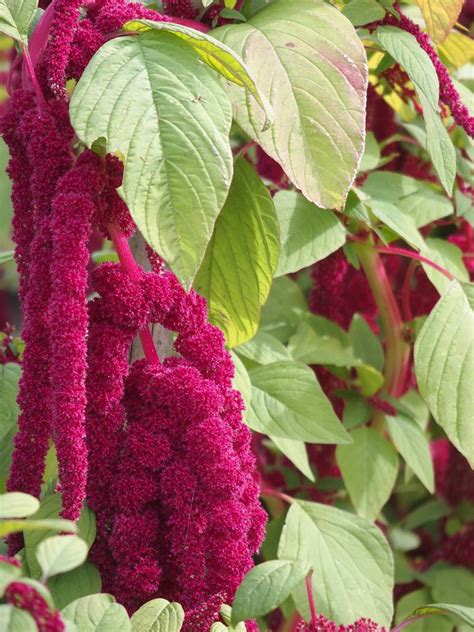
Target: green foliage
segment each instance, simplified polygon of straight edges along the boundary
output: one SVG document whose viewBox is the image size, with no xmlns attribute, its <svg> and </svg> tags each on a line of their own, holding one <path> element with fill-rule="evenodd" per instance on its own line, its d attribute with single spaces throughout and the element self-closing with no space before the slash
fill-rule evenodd
<svg viewBox="0 0 474 632">
<path fill-rule="evenodd" d="M 43 577 L 46 578 L 60 573 L 64 573 L 81 565 L 86 559 L 88 551 L 88 546 L 83 540 L 74 535 L 61 535 L 47 538 L 40 542 L 35 552 L 36 558 L 41 568 Z"/>
<path fill-rule="evenodd" d="M 184 611 L 180 604 L 176 603 L 171 603 L 163 599 L 155 599 L 143 605 L 131 618 L 132 632 L 179 632 L 182 626 L 184 619 Z"/>
<path fill-rule="evenodd" d="M 31 615 L 24 610 L 20 610 L 9 605 L 0 605 L 0 629 L 4 632 L 37 632 L 37 627 L 35 622 Z"/>
<path fill-rule="evenodd" d="M 62 613 L 65 619 L 74 623 L 81 632 L 127 632 L 132 632 L 131 624 L 127 613 L 125 609 L 122 605 L 115 603 L 114 596 L 102 593 L 79 598 L 62 610 Z"/>
<path fill-rule="evenodd" d="M 26 43 L 30 26 L 35 16 L 38 4 L 37 0 L 0 0 L 0 32 L 10 37 L 19 42 Z"/>
<path fill-rule="evenodd" d="M 5 482 L 10 464 L 13 447 L 12 442 L 17 426 L 17 421 L 19 410 L 16 400 L 18 389 L 18 384 L 21 371 L 19 366 L 13 363 L 9 363 L 4 365 L 0 366 L 0 491 L 5 491 Z"/>
</svg>

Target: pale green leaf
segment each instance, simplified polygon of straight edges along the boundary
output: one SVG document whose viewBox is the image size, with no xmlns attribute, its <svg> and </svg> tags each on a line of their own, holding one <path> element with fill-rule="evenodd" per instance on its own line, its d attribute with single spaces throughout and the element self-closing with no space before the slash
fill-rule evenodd
<svg viewBox="0 0 474 632">
<path fill-rule="evenodd" d="M 425 245 L 423 238 L 417 229 L 415 223 L 412 218 L 402 212 L 392 203 L 376 199 L 372 199 L 367 202 L 375 216 L 413 247 L 419 250 L 423 249 Z"/>
<path fill-rule="evenodd" d="M 11 461 L 11 457 L 13 449 L 13 438 L 17 428 L 17 420 L 19 412 L 19 408 L 17 403 L 18 385 L 21 373 L 21 369 L 19 365 L 15 363 L 8 363 L 0 366 L 0 481 L 2 481 L 7 477 Z"/>
<path fill-rule="evenodd" d="M 396 606 L 395 617 L 395 623 L 399 624 L 411 617 L 419 608 L 424 606 L 432 600 L 430 592 L 427 588 L 421 588 L 404 595 L 398 602 Z M 445 617 L 440 617 L 436 619 L 429 617 L 424 617 L 417 620 L 413 620 L 408 628 L 408 632 L 452 632 L 452 626 L 449 620 Z M 434 625 L 438 626 L 435 629 Z"/>
<path fill-rule="evenodd" d="M 334 213 L 330 210 L 319 208 L 307 200 L 299 193 L 292 191 L 281 191 L 275 195 L 274 200 L 280 226 L 281 251 L 276 276 L 280 276 L 298 271 L 328 256 L 337 250 L 345 243 L 346 233 L 345 228 Z"/>
<path fill-rule="evenodd" d="M 455 604 L 445 603 L 437 603 L 435 604 L 429 604 L 416 609 L 414 613 L 415 615 L 440 614 L 444 615 L 449 614 L 455 615 L 474 629 L 474 607 L 468 607 Z"/>
<path fill-rule="evenodd" d="M 57 531 L 74 532 L 76 528 L 75 523 L 67 520 L 36 520 L 31 519 L 21 520 L 0 520 L 0 537 L 4 537 L 10 534 L 25 531 L 25 539 L 33 533 L 31 532 Z"/>
<path fill-rule="evenodd" d="M 474 382 L 474 315 L 464 292 L 458 282 L 452 282 L 425 322 L 415 344 L 415 371 L 420 392 L 438 424 L 442 426 L 451 441 L 474 467 L 474 426 L 472 422 L 472 412 L 474 408 L 474 390 L 471 386 Z"/>
<path fill-rule="evenodd" d="M 27 41 L 27 37 L 30 25 L 34 18 L 38 4 L 37 0 L 0 0 L 0 32 L 20 42 L 24 43 Z"/>
<path fill-rule="evenodd" d="M 131 621 L 132 628 L 132 632 L 180 632 L 184 619 L 184 612 L 182 606 L 178 603 L 168 601 L 164 599 L 153 599 L 145 604 L 133 614 Z"/>
<path fill-rule="evenodd" d="M 38 629 L 34 620 L 30 614 L 24 610 L 21 610 L 10 605 L 0 605 L 0 629 L 3 632 L 37 632 Z"/>
<path fill-rule="evenodd" d="M 129 618 L 125 609 L 122 605 L 115 603 L 112 595 L 104 594 L 97 594 L 78 599 L 62 610 L 64 618 L 76 624 L 80 632 L 131 632 L 131 624 Z"/>
<path fill-rule="evenodd" d="M 189 284 L 200 266 L 212 234 L 215 222 L 227 195 L 232 177 L 233 163 L 229 137 L 232 114 L 229 99 L 213 71 L 206 67 L 188 44 L 169 33 L 149 31 L 135 37 L 116 38 L 103 45 L 90 62 L 75 89 L 70 104 L 71 121 L 80 140 L 90 147 L 98 138 L 104 138 L 107 152 L 118 152 L 124 158 L 125 170 L 121 192 L 138 227 L 147 241 L 168 263 L 181 280 Z"/>
<path fill-rule="evenodd" d="M 270 438 L 275 445 L 310 481 L 314 482 L 315 478 L 309 462 L 306 446 L 304 442 L 280 437 L 271 436 Z"/>
<path fill-rule="evenodd" d="M 380 161 L 381 157 L 380 147 L 375 137 L 374 133 L 369 131 L 366 135 L 365 149 L 359 167 L 359 172 L 371 171 L 377 167 Z M 375 2 L 377 0 L 369 0 Z M 346 8 L 350 6 L 351 2 Z"/>
<path fill-rule="evenodd" d="M 438 238 L 428 238 L 426 241 L 426 248 L 420 254 L 442 267 L 452 274 L 457 280 L 467 282 L 469 281 L 469 274 L 463 262 L 463 254 L 460 248 L 444 239 Z M 441 295 L 447 290 L 451 280 L 445 275 L 426 263 L 422 263 L 425 272 L 432 283 Z"/>
<path fill-rule="evenodd" d="M 291 357 L 286 347 L 276 338 L 263 331 L 257 333 L 251 340 L 235 348 L 235 351 L 241 356 L 261 365 L 268 364 L 279 361 L 290 361 Z"/>
<path fill-rule="evenodd" d="M 242 158 L 236 162 L 234 176 L 228 197 L 218 219 L 203 262 L 195 281 L 195 289 L 208 299 L 210 320 L 225 333 L 228 346 L 233 347 L 251 338 L 257 332 L 261 307 L 268 297 L 279 254 L 279 229 L 273 202 L 266 188 L 249 163 Z"/>
<path fill-rule="evenodd" d="M 0 253 L 0 265 L 2 265 L 14 260 L 14 251 L 6 251 Z"/>
<path fill-rule="evenodd" d="M 232 623 L 236 624 L 242 621 L 264 615 L 274 610 L 285 601 L 295 587 L 303 580 L 310 570 L 309 562 L 303 561 L 273 560 L 258 565 L 251 569 L 244 578 L 236 593 L 232 607 Z"/>
<path fill-rule="evenodd" d="M 338 446 L 336 450 L 337 463 L 341 471 L 343 479 L 354 507 L 359 515 L 371 520 L 375 520 L 390 496 L 394 487 L 398 471 L 398 459 L 396 451 L 393 446 L 376 431 L 370 428 L 364 427 L 350 432 L 353 443 L 347 446 Z"/>
<path fill-rule="evenodd" d="M 396 417 L 388 416 L 385 417 L 388 429 L 391 437 L 397 449 L 403 458 L 430 493 L 434 494 L 434 475 L 432 459 L 428 440 L 421 427 L 414 421 L 405 415 L 399 413 Z"/>
<path fill-rule="evenodd" d="M 125 26 L 126 30 L 138 31 L 151 30 L 164 31 L 172 34 L 186 42 L 207 65 L 228 80 L 247 90 L 255 99 L 266 113 L 267 120 L 266 127 L 271 123 L 272 116 L 271 107 L 268 102 L 259 91 L 249 69 L 238 55 L 227 46 L 207 33 L 172 22 L 161 21 L 157 22 L 146 19 L 129 21 Z"/>
<path fill-rule="evenodd" d="M 385 14 L 385 11 L 381 5 L 375 0 L 350 0 L 343 8 L 342 13 L 351 21 L 354 26 L 360 26 L 377 21 L 383 18 Z"/>
<path fill-rule="evenodd" d="M 240 55 L 253 74 L 258 88 L 267 98 L 273 108 L 274 124 L 269 130 L 263 131 L 263 115 L 241 91 L 229 84 L 229 90 L 234 106 L 234 115 L 237 122 L 272 157 L 281 165 L 288 176 L 309 200 L 324 208 L 341 207 L 356 173 L 363 150 L 365 127 L 365 106 L 367 82 L 367 64 L 365 52 L 353 26 L 336 8 L 320 0 L 276 0 L 253 16 L 244 24 L 225 26 L 213 31 L 213 35 L 228 45 Z"/>
<path fill-rule="evenodd" d="M 16 566 L 6 562 L 0 560 L 0 597 L 2 597 L 5 589 L 10 583 L 20 577 L 22 572 L 21 569 Z"/>
<path fill-rule="evenodd" d="M 80 538 L 74 535 L 58 535 L 43 540 L 39 545 L 36 551 L 36 557 L 41 567 L 44 577 L 48 577 L 69 571 L 81 565 L 87 559 L 88 548 L 87 544 Z"/>
<path fill-rule="evenodd" d="M 352 345 L 354 356 L 366 364 L 375 368 L 380 372 L 383 371 L 384 363 L 384 353 L 382 345 L 378 337 L 375 335 L 365 319 L 359 314 L 355 314 L 351 322 L 349 330 L 349 338 Z"/>
<path fill-rule="evenodd" d="M 307 301 L 300 288 L 295 281 L 286 276 L 274 279 L 268 299 L 262 309 L 260 330 L 271 334 L 285 344 L 293 333 L 294 334 L 298 325 L 301 321 L 302 314 L 307 312 Z"/>
<path fill-rule="evenodd" d="M 449 515 L 451 510 L 447 504 L 436 499 L 431 499 L 419 506 L 404 518 L 404 525 L 406 529 L 413 530 L 418 528 L 421 526 L 434 522 L 445 516 Z"/>
<path fill-rule="evenodd" d="M 85 562 L 84 564 L 66 573 L 54 576 L 48 579 L 48 585 L 51 591 L 55 604 L 58 609 L 64 608 L 78 598 L 101 592 L 101 580 L 100 575 L 96 567 L 91 562 Z"/>
<path fill-rule="evenodd" d="M 244 400 L 246 411 L 249 408 L 251 399 L 251 385 L 249 376 L 245 366 L 235 352 L 231 351 L 231 356 L 234 364 L 235 372 L 233 380 L 233 388 L 240 392 Z"/>
<path fill-rule="evenodd" d="M 12 492 L 0 495 L 0 518 L 21 518 L 29 516 L 37 512 L 40 506 L 38 499 L 28 494 L 20 492 Z"/>
<path fill-rule="evenodd" d="M 256 431 L 273 436 L 313 443 L 350 443 L 349 436 L 334 412 L 330 402 L 322 390 L 312 370 L 304 364 L 296 362 L 279 362 L 252 369 L 249 373 L 252 384 L 252 395 L 251 406 L 247 416 L 247 424 Z"/>
<path fill-rule="evenodd" d="M 431 585 L 433 597 L 436 602 L 449 603 L 456 604 L 462 606 L 471 606 L 474 602 L 474 573 L 467 568 L 459 567 L 449 567 L 436 569 L 432 576 Z"/>
<path fill-rule="evenodd" d="M 291 505 L 281 537 L 278 554 L 279 559 L 297 559 L 309 561 L 313 569 L 312 582 L 317 599 L 318 612 L 339 623 L 350 624 L 362 616 L 388 627 L 392 619 L 393 605 L 392 595 L 394 566 L 390 546 L 379 528 L 367 520 L 330 506 L 303 501 L 298 501 Z M 293 594 L 298 610 L 309 620 L 309 609 L 305 587 L 301 585 Z"/>
</svg>

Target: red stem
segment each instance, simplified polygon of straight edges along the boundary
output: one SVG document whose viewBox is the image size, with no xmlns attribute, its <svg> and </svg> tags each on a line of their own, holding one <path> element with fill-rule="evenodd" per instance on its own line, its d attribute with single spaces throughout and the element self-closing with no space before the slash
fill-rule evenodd
<svg viewBox="0 0 474 632">
<path fill-rule="evenodd" d="M 311 578 L 312 572 L 306 576 L 305 581 L 309 604 L 311 616 L 311 623 L 316 626 L 317 615 L 315 603 L 314 598 Z"/>
<path fill-rule="evenodd" d="M 294 501 L 294 499 L 287 495 L 274 489 L 268 488 L 261 488 L 260 493 L 263 496 L 277 498 L 284 501 L 289 504 L 292 504 Z"/>
<path fill-rule="evenodd" d="M 425 263 L 444 275 L 450 280 L 454 280 L 455 278 L 450 272 L 429 259 L 415 252 L 407 250 L 402 248 L 394 247 L 383 247 L 379 246 L 376 250 L 380 253 L 391 255 L 397 255 L 406 257 Z"/>
<path fill-rule="evenodd" d="M 108 224 L 108 230 L 118 255 L 122 267 L 132 280 L 139 281 L 141 270 L 134 258 L 128 243 L 128 239 L 115 224 Z M 146 360 L 151 364 L 155 364 L 159 363 L 159 357 L 156 350 L 150 330 L 145 326 L 139 333 Z"/>
<path fill-rule="evenodd" d="M 405 322 L 410 322 L 413 318 L 411 307 L 411 302 L 410 297 L 411 289 L 411 285 L 417 265 L 417 261 L 412 260 L 409 265 L 406 273 L 402 289 L 402 301 L 403 317 Z"/>
<path fill-rule="evenodd" d="M 34 88 L 39 107 L 44 110 L 46 106 L 46 102 L 37 78 L 30 55 L 29 50 L 27 45 L 22 44 L 21 49 L 22 55 L 25 63 L 28 76 Z"/>
</svg>

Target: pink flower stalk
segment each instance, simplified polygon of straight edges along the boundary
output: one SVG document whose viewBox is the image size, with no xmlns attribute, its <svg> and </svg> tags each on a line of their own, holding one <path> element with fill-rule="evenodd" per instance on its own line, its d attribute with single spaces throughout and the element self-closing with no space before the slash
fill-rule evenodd
<svg viewBox="0 0 474 632">
<path fill-rule="evenodd" d="M 328 619 L 322 615 L 318 615 L 315 621 L 308 623 L 302 622 L 297 628 L 297 632 L 386 632 L 386 629 L 380 626 L 376 623 L 368 619 L 362 618 L 350 625 L 339 625 Z"/>
<path fill-rule="evenodd" d="M 63 632 L 66 628 L 61 616 L 60 612 L 51 608 L 43 596 L 38 593 L 33 586 L 20 582 L 12 582 L 7 587 L 5 591 L 5 595 L 7 602 L 16 607 L 26 611 L 31 615 L 35 622 L 39 632 Z"/>
<path fill-rule="evenodd" d="M 474 117 L 470 116 L 468 108 L 461 101 L 460 96 L 455 87 L 451 79 L 447 70 L 440 60 L 438 55 L 431 43 L 428 35 L 422 31 L 418 25 L 400 12 L 400 20 L 391 15 L 387 14 L 381 24 L 395 26 L 413 35 L 416 39 L 420 46 L 428 55 L 438 75 L 440 91 L 440 101 L 450 108 L 453 117 L 457 124 L 461 126 L 469 136 L 474 137 Z"/>
<path fill-rule="evenodd" d="M 75 521 L 79 518 L 85 494 L 87 471 L 87 453 L 85 439 L 85 421 L 86 395 L 85 391 L 88 319 L 86 297 L 88 283 L 87 266 L 89 255 L 88 243 L 91 232 L 91 222 L 95 208 L 95 200 L 101 191 L 104 178 L 103 161 L 93 152 L 86 151 L 80 156 L 75 165 L 59 182 L 52 206 L 51 234 L 53 242 L 51 268 L 52 287 L 49 308 L 51 326 L 54 333 L 50 373 L 52 388 L 52 432 L 56 447 L 59 467 L 59 480 L 62 492 L 62 517 Z"/>
</svg>

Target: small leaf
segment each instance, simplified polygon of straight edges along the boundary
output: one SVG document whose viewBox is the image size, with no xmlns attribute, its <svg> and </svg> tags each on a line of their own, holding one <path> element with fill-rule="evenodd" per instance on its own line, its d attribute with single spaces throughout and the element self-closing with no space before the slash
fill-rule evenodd
<svg viewBox="0 0 474 632">
<path fill-rule="evenodd" d="M 338 446 L 336 450 L 337 463 L 341 471 L 343 479 L 353 504 L 358 514 L 371 520 L 375 519 L 389 498 L 394 487 L 398 471 L 398 459 L 396 449 L 376 431 L 370 428 L 362 427 L 351 432 L 352 444 L 348 446 Z"/>
<path fill-rule="evenodd" d="M 445 516 L 449 515 L 451 511 L 450 507 L 446 503 L 442 502 L 437 499 L 432 499 L 423 504 L 418 507 L 405 517 L 404 522 L 405 529 L 413 530 L 422 526 L 436 521 Z"/>
<path fill-rule="evenodd" d="M 260 365 L 270 364 L 279 361 L 290 361 L 291 357 L 287 349 L 278 339 L 263 331 L 258 333 L 249 341 L 235 348 L 236 353 Z"/>
<path fill-rule="evenodd" d="M 388 416 L 385 417 L 388 429 L 391 437 L 397 449 L 419 479 L 430 493 L 434 494 L 434 476 L 433 465 L 428 441 L 421 427 L 414 421 L 408 417 L 399 413 L 396 417 Z"/>
<path fill-rule="evenodd" d="M 244 401 L 246 411 L 250 407 L 251 395 L 251 385 L 249 376 L 247 370 L 237 354 L 231 350 L 231 356 L 234 364 L 235 372 L 233 380 L 233 388 L 241 393 Z"/>
<path fill-rule="evenodd" d="M 40 506 L 38 499 L 28 494 L 17 492 L 12 492 L 0 495 L 0 518 L 23 518 L 31 515 L 37 512 Z"/>
<path fill-rule="evenodd" d="M 428 238 L 426 241 L 426 248 L 420 253 L 425 257 L 452 273 L 457 280 L 467 282 L 469 281 L 469 274 L 463 262 L 463 252 L 455 245 L 443 239 L 437 238 Z M 441 295 L 448 289 L 450 281 L 446 276 L 426 263 L 422 263 L 423 268 L 429 279 Z"/>
<path fill-rule="evenodd" d="M 438 424 L 442 426 L 451 441 L 474 467 L 474 426 L 472 422 L 472 411 L 474 407 L 474 392 L 472 388 L 474 381 L 474 315 L 464 292 L 458 282 L 452 282 L 425 322 L 415 344 L 415 371 L 420 392 Z"/>
<path fill-rule="evenodd" d="M 0 605 L 0 629 L 3 632 L 37 632 L 38 629 L 34 620 L 30 614 L 24 610 L 19 609 L 9 605 Z"/>
<path fill-rule="evenodd" d="M 106 594 L 97 594 L 78 599 L 62 610 L 64 618 L 76 624 L 80 632 L 131 632 L 131 624 L 125 608 L 121 605 L 114 602 L 114 596 Z"/>
<path fill-rule="evenodd" d="M 164 599 L 155 599 L 146 603 L 137 611 L 133 615 L 131 620 L 132 632 L 180 632 L 184 619 L 184 611 L 181 605 L 175 602 L 171 603 Z"/>
<path fill-rule="evenodd" d="M 100 575 L 96 567 L 91 562 L 85 562 L 84 564 L 66 573 L 54 576 L 48 579 L 48 585 L 51 591 L 55 604 L 58 609 L 64 608 L 78 598 L 101 592 L 101 580 Z"/>
<path fill-rule="evenodd" d="M 317 599 L 317 611 L 331 619 L 347 625 L 361 617 L 369 618 L 388 628 L 392 618 L 393 606 L 393 559 L 389 544 L 378 527 L 366 520 L 334 507 L 305 501 L 297 501 L 290 506 L 280 541 L 278 558 L 309 561 L 314 571 L 311 579 Z M 310 615 L 305 585 L 301 584 L 292 594 L 296 607 L 307 620 Z"/>
<path fill-rule="evenodd" d="M 342 13 L 351 21 L 354 26 L 360 26 L 377 21 L 383 18 L 385 14 L 385 11 L 381 5 L 375 0 L 352 0 L 343 7 Z"/>
<path fill-rule="evenodd" d="M 407 632 L 452 632 L 452 623 L 445 617 L 440 617 L 434 620 L 430 617 L 423 617 L 417 620 L 411 618 L 421 605 L 423 606 L 432 599 L 430 592 L 427 588 L 422 588 L 411 592 L 403 596 L 398 602 L 396 606 L 395 621 L 397 625 L 407 620 L 411 620 L 410 624 L 407 628 Z"/>
<path fill-rule="evenodd" d="M 17 420 L 19 412 L 19 408 L 17 402 L 18 386 L 21 373 L 21 369 L 19 365 L 15 363 L 8 363 L 0 366 L 0 481 L 3 481 L 8 475 L 13 449 L 13 438 L 17 429 Z"/>
<path fill-rule="evenodd" d="M 444 41 L 450 32 L 457 20 L 463 6 L 463 0 L 415 0 L 421 11 L 427 27 L 428 33 L 435 43 L 440 43 Z"/>
<path fill-rule="evenodd" d="M 24 531 L 25 535 L 37 531 L 58 531 L 73 532 L 77 529 L 75 523 L 67 520 L 34 520 L 29 519 L 25 520 L 0 520 L 0 537 L 4 537 L 10 534 Z"/>
<path fill-rule="evenodd" d="M 384 353 L 382 345 L 378 337 L 375 335 L 365 319 L 359 314 L 355 314 L 351 322 L 349 330 L 349 338 L 352 345 L 354 355 L 364 363 L 375 368 L 380 372 L 383 372 L 384 362 Z"/>
<path fill-rule="evenodd" d="M 42 570 L 44 577 L 49 577 L 60 573 L 64 573 L 81 565 L 87 559 L 88 548 L 86 543 L 78 537 L 74 535 L 57 535 L 42 541 L 39 545 L 36 552 L 36 556 Z"/>
<path fill-rule="evenodd" d="M 273 202 L 266 188 L 251 166 L 241 157 L 236 161 L 234 176 L 229 194 L 218 220 L 204 259 L 195 281 L 194 288 L 208 299 L 210 320 L 225 332 L 228 347 L 233 347 L 251 338 L 257 332 L 261 307 L 268 297 L 279 254 L 279 229 Z"/>
<path fill-rule="evenodd" d="M 474 608 L 452 604 L 435 603 L 437 604 L 430 604 L 416 609 L 413 615 L 418 615 L 418 616 L 430 614 L 451 614 L 455 615 L 470 626 L 474 627 Z"/>
<path fill-rule="evenodd" d="M 270 436 L 270 438 L 275 445 L 310 481 L 314 482 L 315 478 L 310 466 L 306 446 L 304 442 L 280 437 Z"/>
<path fill-rule="evenodd" d="M 38 4 L 37 0 L 0 0 L 0 33 L 12 38 L 17 41 L 24 43 L 27 41 L 27 37 L 30 25 L 34 18 Z"/>
<path fill-rule="evenodd" d="M 252 396 L 251 407 L 247 416 L 247 422 L 251 428 L 259 432 L 273 436 L 315 443 L 350 443 L 349 436 L 334 412 L 330 403 L 317 381 L 313 371 L 305 365 L 297 362 L 279 362 L 252 369 L 249 373 L 252 384 Z"/>
<path fill-rule="evenodd" d="M 423 249 L 425 245 L 424 241 L 417 229 L 413 220 L 407 215 L 402 212 L 393 204 L 374 199 L 367 202 L 368 203 L 374 215 L 397 234 L 405 240 L 410 245 L 419 250 Z"/>
<path fill-rule="evenodd" d="M 280 276 L 295 272 L 325 258 L 345 244 L 346 232 L 344 227 L 335 214 L 331 210 L 321 209 L 310 202 L 297 192 L 289 191 L 281 191 L 273 197 L 280 227 L 281 251 L 276 276 Z"/>
<path fill-rule="evenodd" d="M 237 590 L 232 607 L 232 623 L 236 624 L 242 621 L 264 615 L 274 610 L 285 601 L 295 587 L 303 580 L 310 570 L 309 564 L 305 561 L 272 560 L 258 565 L 250 570 Z"/>
<path fill-rule="evenodd" d="M 0 252 L 0 265 L 2 265 L 14 260 L 14 251 L 3 251 L 5 252 Z"/>
</svg>

